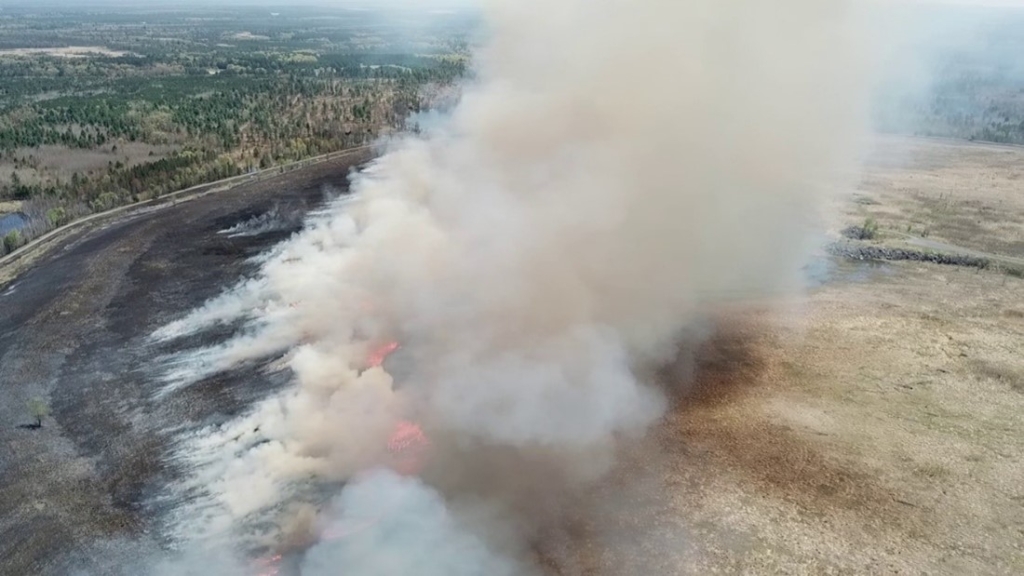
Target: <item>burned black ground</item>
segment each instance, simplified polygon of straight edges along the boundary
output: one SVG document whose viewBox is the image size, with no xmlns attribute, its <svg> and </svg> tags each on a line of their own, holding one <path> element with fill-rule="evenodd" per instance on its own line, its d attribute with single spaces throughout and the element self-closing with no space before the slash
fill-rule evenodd
<svg viewBox="0 0 1024 576">
<path fill-rule="evenodd" d="M 282 383 L 261 375 L 254 367 L 211 378 L 157 401 L 152 362 L 162 352 L 148 340 L 152 331 L 205 301 L 255 270 L 249 259 L 295 231 L 286 227 L 253 236 L 230 237 L 221 230 L 273 210 L 295 215 L 323 203 L 327 189 L 345 190 L 347 169 L 366 158 L 357 154 L 141 214 L 129 215 L 102 228 L 81 232 L 62 241 L 49 256 L 0 292 L 0 386 L 0 571 L 4 574 L 66 574 L 73 567 L 100 574 L 117 573 L 117 558 L 90 555 L 97 542 L 132 542 L 157 547 L 165 540 L 157 528 L 162 513 L 170 505 L 162 489 L 179 474 L 168 459 L 174 433 L 229 417 Z M 34 397 L 47 398 L 52 413 L 37 431 L 17 427 L 33 420 L 25 404 Z M 188 343 L 192 346 L 217 335 L 205 334 Z"/>
</svg>

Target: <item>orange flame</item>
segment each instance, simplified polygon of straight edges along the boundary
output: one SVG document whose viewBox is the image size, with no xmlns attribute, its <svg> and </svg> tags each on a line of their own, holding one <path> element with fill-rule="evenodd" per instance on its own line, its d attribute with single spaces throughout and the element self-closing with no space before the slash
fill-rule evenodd
<svg viewBox="0 0 1024 576">
<path fill-rule="evenodd" d="M 400 474 L 407 475 L 418 475 L 422 469 L 424 462 L 424 449 L 431 443 L 419 425 L 409 421 L 402 421 L 397 424 L 387 444 L 388 451 L 397 459 L 393 466 L 394 470 Z"/>
<path fill-rule="evenodd" d="M 398 342 L 388 342 L 372 350 L 367 360 L 369 367 L 380 367 L 389 355 L 398 349 L 400 346 Z"/>
<path fill-rule="evenodd" d="M 261 559 L 256 562 L 260 567 L 260 571 L 257 576 L 278 576 L 280 573 L 280 569 L 279 564 L 282 559 L 282 555 L 275 555 L 268 558 Z"/>
<path fill-rule="evenodd" d="M 409 448 L 415 448 L 428 444 L 428 439 L 418 424 L 408 421 L 399 421 L 388 442 L 388 450 L 394 453 L 403 451 Z"/>
<path fill-rule="evenodd" d="M 417 423 L 403 420 L 398 422 L 388 440 L 387 450 L 399 460 L 395 467 L 397 473 L 409 475 L 417 474 L 422 467 L 423 461 L 422 449 L 430 444 L 429 439 Z M 342 539 L 366 529 L 378 523 L 379 518 L 369 518 L 360 522 L 332 525 L 323 530 L 319 537 L 322 542 Z M 280 576 L 281 554 L 257 560 L 258 576 Z M 398 348 L 398 343 L 391 343 L 379 349 L 384 352 L 380 360 Z"/>
</svg>

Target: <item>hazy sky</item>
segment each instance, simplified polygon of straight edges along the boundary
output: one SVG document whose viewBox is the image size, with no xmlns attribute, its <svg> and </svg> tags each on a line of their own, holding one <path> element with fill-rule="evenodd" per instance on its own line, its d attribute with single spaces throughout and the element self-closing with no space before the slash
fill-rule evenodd
<svg viewBox="0 0 1024 576">
<path fill-rule="evenodd" d="M 479 4 L 488 0 L 296 0 L 177 0 L 169 2 L 164 0 L 5 0 L 0 0 L 0 6 L 53 5 L 81 6 L 86 5 L 129 5 L 141 7 L 152 6 L 172 9 L 200 3 L 204 5 L 242 5 L 277 6 L 283 8 L 290 6 L 308 6 L 339 7 L 352 6 L 371 7 L 375 6 L 388 7 L 400 6 L 415 7 L 460 6 Z M 1024 0 L 867 0 L 885 3 L 952 4 L 981 6 L 1016 7 L 1024 7 Z"/>
<path fill-rule="evenodd" d="M 903 0 L 906 1 L 916 1 L 920 3 L 945 4 L 975 5 L 980 6 L 1007 7 L 1024 7 L 1024 0 Z"/>
</svg>

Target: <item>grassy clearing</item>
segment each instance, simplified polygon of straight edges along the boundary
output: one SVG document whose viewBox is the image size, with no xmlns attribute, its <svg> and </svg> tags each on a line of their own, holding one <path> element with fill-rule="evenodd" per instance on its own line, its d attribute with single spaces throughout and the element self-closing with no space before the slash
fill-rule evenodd
<svg viewBox="0 0 1024 576">
<path fill-rule="evenodd" d="M 163 159 L 178 148 L 172 145 L 153 145 L 140 142 L 126 142 L 118 144 L 112 144 L 94 149 L 85 149 L 54 145 L 44 145 L 37 148 L 20 148 L 0 157 L 0 186 L 11 184 L 11 172 L 16 172 L 21 181 L 28 184 L 43 184 L 52 183 L 58 180 L 66 182 L 71 180 L 74 174 L 81 176 L 91 176 L 105 172 L 109 165 L 119 162 L 129 167 Z"/>
<path fill-rule="evenodd" d="M 964 144 L 893 137 L 877 139 L 877 145 L 858 190 L 858 197 L 869 201 L 853 202 L 845 207 L 846 220 L 851 223 L 874 219 L 881 235 L 909 236 L 957 245 L 965 248 L 1016 258 L 1024 258 L 1024 194 L 1020 194 L 1020 184 L 1024 175 L 1024 148 Z"/>
</svg>

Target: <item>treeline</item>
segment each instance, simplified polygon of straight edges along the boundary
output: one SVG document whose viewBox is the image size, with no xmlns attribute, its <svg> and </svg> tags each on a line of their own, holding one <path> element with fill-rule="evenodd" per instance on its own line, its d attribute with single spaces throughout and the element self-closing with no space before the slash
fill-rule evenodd
<svg viewBox="0 0 1024 576">
<path fill-rule="evenodd" d="M 379 61 L 400 61 L 419 64 L 420 68 L 355 68 L 360 73 L 346 74 L 355 58 L 340 58 L 346 62 L 341 68 L 325 67 L 297 70 L 268 78 L 211 78 L 209 74 L 193 81 L 185 78 L 133 79 L 119 82 L 114 90 L 98 94 L 61 97 L 24 105 L 0 116 L 0 152 L 19 148 L 58 145 L 86 149 L 99 147 L 118 139 L 155 143 L 157 131 L 165 141 L 169 132 L 190 137 L 211 135 L 219 139 L 222 148 L 232 148 L 242 143 L 242 133 L 248 124 L 265 128 L 264 137 L 281 137 L 280 131 L 270 126 L 289 116 L 297 97 L 306 100 L 322 97 L 358 99 L 332 111 L 350 121 L 374 121 L 373 110 L 381 92 L 399 92 L 400 108 L 417 109 L 417 87 L 429 83 L 451 84 L 466 71 L 461 62 L 429 58 L 382 56 Z M 161 112 L 169 113 L 174 126 L 146 126 L 146 116 Z M 204 85 L 212 88 L 204 93 L 201 89 Z"/>
<path fill-rule="evenodd" d="M 986 104 L 979 103 L 967 108 L 959 106 L 947 106 L 940 98 L 929 102 L 919 103 L 902 107 L 882 117 L 878 124 L 882 131 L 898 133 L 906 133 L 919 136 L 954 138 L 976 141 L 1013 144 L 1024 144 L 1024 116 L 1017 103 L 992 101 Z"/>
<path fill-rule="evenodd" d="M 1024 70 L 1018 70 L 1016 61 L 999 51 L 990 51 L 982 47 L 974 46 L 965 53 L 955 52 L 945 58 L 942 64 L 927 68 L 928 82 L 908 83 L 902 76 L 891 79 L 881 87 L 875 107 L 877 124 L 883 131 L 1003 143 L 1024 144 Z"/>
</svg>

